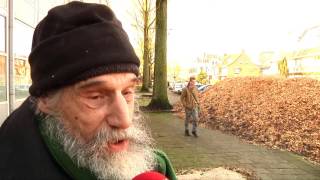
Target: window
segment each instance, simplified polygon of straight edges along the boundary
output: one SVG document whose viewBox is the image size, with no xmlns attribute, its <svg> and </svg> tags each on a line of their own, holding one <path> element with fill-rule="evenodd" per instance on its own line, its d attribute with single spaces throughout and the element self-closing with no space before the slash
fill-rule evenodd
<svg viewBox="0 0 320 180">
<path fill-rule="evenodd" d="M 5 17 L 0 15 L 0 52 L 5 52 L 5 41 L 6 43 L 5 38 Z"/>
<path fill-rule="evenodd" d="M 6 56 L 0 54 L 0 102 L 5 101 L 7 100 L 6 85 Z"/>
<path fill-rule="evenodd" d="M 27 57 L 29 54 L 31 50 L 32 38 L 34 29 L 31 27 L 20 21 L 16 19 L 15 19 L 14 23 L 13 38 L 13 51 L 15 55 L 20 56 Z"/>
<path fill-rule="evenodd" d="M 242 69 L 238 67 L 234 69 L 234 74 L 240 74 L 241 70 Z"/>
<path fill-rule="evenodd" d="M 38 7 L 35 0 L 14 0 L 13 3 L 14 13 L 14 17 L 27 24 L 33 27 L 35 27 L 37 15 L 36 17 L 37 7 Z"/>
<path fill-rule="evenodd" d="M 7 0 L 0 0 L 0 8 L 7 9 Z"/>
<path fill-rule="evenodd" d="M 27 60 L 15 58 L 15 89 L 16 99 L 26 98 L 29 94 L 29 92 L 28 90 L 31 83 L 30 72 L 30 66 Z"/>
<path fill-rule="evenodd" d="M 228 74 L 228 69 L 225 67 L 224 66 L 221 70 L 221 76 L 227 76 Z"/>
</svg>

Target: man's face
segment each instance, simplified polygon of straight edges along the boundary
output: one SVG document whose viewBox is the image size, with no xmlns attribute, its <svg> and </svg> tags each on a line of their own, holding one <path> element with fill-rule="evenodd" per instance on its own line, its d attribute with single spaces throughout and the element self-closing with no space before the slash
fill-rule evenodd
<svg viewBox="0 0 320 180">
<path fill-rule="evenodd" d="M 111 129 L 120 130 L 124 130 L 132 126 L 132 120 L 134 109 L 134 98 L 135 92 L 134 92 L 137 81 L 137 79 L 135 75 L 131 73 L 116 73 L 114 74 L 109 74 L 96 77 L 87 80 L 79 83 L 66 89 L 62 95 L 63 102 L 62 100 L 60 107 L 62 111 L 63 120 L 67 122 L 71 127 L 71 130 L 74 135 L 79 135 L 86 142 L 90 141 L 103 126 L 107 126 Z M 106 142 L 105 147 L 109 153 L 124 151 L 128 148 L 130 142 L 126 139 L 121 139 L 116 142 Z"/>
<path fill-rule="evenodd" d="M 190 89 L 191 88 L 195 87 L 196 81 L 197 80 L 190 80 L 189 85 Z"/>
<path fill-rule="evenodd" d="M 64 147 L 66 153 L 82 166 L 90 169 L 98 175 L 102 179 L 129 179 L 141 172 L 153 169 L 154 164 L 154 160 L 152 144 L 153 140 L 146 131 L 142 119 L 135 115 L 134 110 L 134 91 L 137 80 L 136 76 L 131 73 L 115 73 L 95 77 L 66 88 L 62 91 L 56 108 L 59 115 L 48 118 L 46 127 L 49 133 L 55 135 Z"/>
</svg>

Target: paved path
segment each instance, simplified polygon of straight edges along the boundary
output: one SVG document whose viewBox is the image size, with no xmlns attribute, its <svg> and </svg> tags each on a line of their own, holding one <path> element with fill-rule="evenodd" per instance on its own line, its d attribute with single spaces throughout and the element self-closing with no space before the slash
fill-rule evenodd
<svg viewBox="0 0 320 180">
<path fill-rule="evenodd" d="M 260 146 L 245 143 L 234 136 L 225 134 L 219 131 L 199 128 L 199 138 L 189 137 L 184 136 L 184 130 L 183 121 L 176 117 L 171 113 L 147 113 L 146 116 L 149 117 L 149 121 L 153 136 L 156 139 L 158 147 L 164 150 L 170 158 L 176 169 L 203 168 L 226 166 L 239 167 L 250 169 L 256 172 L 257 176 L 264 180 L 320 180 L 320 166 L 316 166 L 303 159 L 302 157 L 291 153 L 278 150 L 273 150 Z"/>
<path fill-rule="evenodd" d="M 320 166 L 316 166 L 305 160 L 300 156 L 284 151 L 268 149 L 266 147 L 249 144 L 240 140 L 234 136 L 225 134 L 220 131 L 201 128 L 199 128 L 199 138 L 189 137 L 184 137 L 184 128 L 183 121 L 171 113 L 146 113 L 150 127 L 151 127 L 153 136 L 156 140 L 157 146 L 165 151 L 170 158 L 176 169 L 205 168 L 213 168 L 223 166 L 237 167 L 249 169 L 255 172 L 260 179 L 265 180 L 320 180 Z M 177 102 L 180 99 L 176 95 L 169 93 L 169 100 L 173 103 Z"/>
</svg>

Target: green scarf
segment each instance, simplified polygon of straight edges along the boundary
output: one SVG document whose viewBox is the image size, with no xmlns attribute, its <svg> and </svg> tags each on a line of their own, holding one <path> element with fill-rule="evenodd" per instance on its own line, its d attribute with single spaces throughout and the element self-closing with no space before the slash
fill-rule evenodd
<svg viewBox="0 0 320 180">
<path fill-rule="evenodd" d="M 75 164 L 71 158 L 63 151 L 63 147 L 62 146 L 57 140 L 57 139 L 49 137 L 49 136 L 45 131 L 43 124 L 44 119 L 40 116 L 35 117 L 37 120 L 39 129 L 42 137 L 50 152 L 50 153 L 56 161 L 65 171 L 68 175 L 74 179 L 79 180 L 97 180 L 97 177 L 89 170 L 85 168 L 79 167 Z"/>
<path fill-rule="evenodd" d="M 163 174 L 170 180 L 177 180 L 175 173 L 175 172 L 171 163 L 169 159 L 165 153 L 160 150 L 155 150 L 155 153 L 157 161 L 157 168 L 155 170 Z"/>
<path fill-rule="evenodd" d="M 72 159 L 63 151 L 63 147 L 62 146 L 57 140 L 57 139 L 51 137 L 47 134 L 45 130 L 43 120 L 44 122 L 44 118 L 39 115 L 36 118 L 36 119 L 40 133 L 45 143 L 48 148 L 50 153 L 56 161 L 72 179 L 79 180 L 97 180 L 97 178 L 89 169 L 80 167 L 76 165 Z M 173 168 L 168 158 L 165 153 L 159 150 L 155 150 L 154 152 L 156 157 L 157 162 L 157 166 L 155 170 L 163 174 L 168 178 L 171 180 L 175 180 L 177 179 Z"/>
</svg>

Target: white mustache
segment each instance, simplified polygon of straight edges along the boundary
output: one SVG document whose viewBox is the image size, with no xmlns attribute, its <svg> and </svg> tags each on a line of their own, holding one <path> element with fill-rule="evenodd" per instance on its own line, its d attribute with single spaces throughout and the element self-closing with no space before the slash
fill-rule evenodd
<svg viewBox="0 0 320 180">
<path fill-rule="evenodd" d="M 140 137 L 145 137 L 140 135 L 145 134 L 145 132 L 140 129 L 133 126 L 125 130 L 123 130 L 113 129 L 106 125 L 107 126 L 102 127 L 94 137 L 93 139 L 89 141 L 87 145 L 93 147 L 91 146 L 98 147 L 96 146 L 101 147 L 107 143 L 116 143 L 123 140 L 128 140 L 130 143 L 138 145 L 141 144 L 146 144 L 150 141 Z"/>
</svg>

